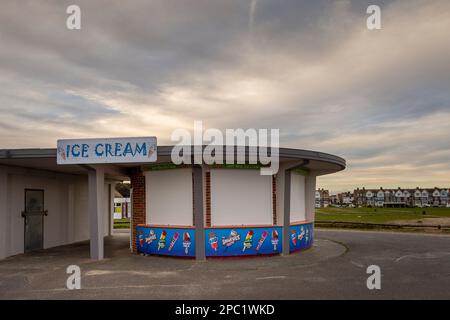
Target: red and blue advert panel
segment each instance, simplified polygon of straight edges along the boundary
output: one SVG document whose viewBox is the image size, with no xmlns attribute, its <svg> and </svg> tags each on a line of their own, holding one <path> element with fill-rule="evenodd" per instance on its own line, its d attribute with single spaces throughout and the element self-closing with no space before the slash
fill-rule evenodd
<svg viewBox="0 0 450 320">
<path fill-rule="evenodd" d="M 290 252 L 292 252 L 308 248 L 312 245 L 313 226 L 312 223 L 307 223 L 305 224 L 294 224 L 290 226 Z"/>
<path fill-rule="evenodd" d="M 164 255 L 186 257 L 195 257 L 195 230 L 192 228 L 172 227 L 168 228 L 148 226 L 137 226 L 137 251 L 141 253 L 160 255 Z"/>
<path fill-rule="evenodd" d="M 282 227 L 249 227 L 205 228 L 205 255 L 208 257 L 233 256 L 263 255 L 274 254 L 278 254 L 282 252 Z"/>
</svg>

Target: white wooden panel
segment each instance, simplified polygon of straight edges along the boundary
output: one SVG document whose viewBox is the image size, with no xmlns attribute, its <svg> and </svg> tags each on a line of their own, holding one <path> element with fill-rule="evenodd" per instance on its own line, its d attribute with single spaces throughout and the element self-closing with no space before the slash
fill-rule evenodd
<svg viewBox="0 0 450 320">
<path fill-rule="evenodd" d="M 146 223 L 151 224 L 193 225 L 193 212 L 192 169 L 187 168 L 185 169 L 177 169 L 154 171 L 149 171 L 145 173 L 146 181 Z"/>
<path fill-rule="evenodd" d="M 211 169 L 211 216 L 213 226 L 228 225 L 272 224 L 272 176 L 261 176 L 259 170 L 227 169 Z"/>
<path fill-rule="evenodd" d="M 291 172 L 291 203 L 290 222 L 294 222 L 306 220 L 305 203 L 305 176 L 295 172 Z"/>
</svg>

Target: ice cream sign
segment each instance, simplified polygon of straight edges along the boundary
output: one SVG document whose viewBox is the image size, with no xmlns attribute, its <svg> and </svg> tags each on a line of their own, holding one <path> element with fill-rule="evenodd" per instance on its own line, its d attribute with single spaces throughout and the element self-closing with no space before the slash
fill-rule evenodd
<svg viewBox="0 0 450 320">
<path fill-rule="evenodd" d="M 157 159 L 157 137 L 140 137 L 138 138 L 115 138 L 93 139 L 69 139 L 57 141 L 57 164 L 90 164 L 113 163 L 138 163 L 155 162 Z"/>
</svg>

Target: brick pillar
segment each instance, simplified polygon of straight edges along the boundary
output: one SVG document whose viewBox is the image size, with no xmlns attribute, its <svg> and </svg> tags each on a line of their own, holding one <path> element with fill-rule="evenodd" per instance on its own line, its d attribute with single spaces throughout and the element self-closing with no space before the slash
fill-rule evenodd
<svg viewBox="0 0 450 320">
<path fill-rule="evenodd" d="M 277 198 L 276 179 L 276 175 L 272 175 L 272 209 L 273 225 L 277 225 Z"/>
<path fill-rule="evenodd" d="M 137 241 L 136 226 L 139 224 L 146 224 L 146 202 L 145 181 L 145 177 L 140 170 L 131 174 L 131 188 L 133 189 L 132 210 L 133 208 L 132 218 L 132 222 L 131 226 L 132 230 L 132 244 L 133 252 L 136 253 L 137 251 L 136 244 L 137 246 Z"/>
<path fill-rule="evenodd" d="M 211 226 L 211 176 L 209 171 L 205 173 L 205 179 L 206 207 L 206 226 L 209 227 Z"/>
</svg>

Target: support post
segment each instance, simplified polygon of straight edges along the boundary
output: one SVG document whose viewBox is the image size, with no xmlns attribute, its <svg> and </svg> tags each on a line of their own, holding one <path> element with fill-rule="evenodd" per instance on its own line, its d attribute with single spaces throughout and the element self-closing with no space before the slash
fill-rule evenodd
<svg viewBox="0 0 450 320">
<path fill-rule="evenodd" d="M 108 185 L 109 187 L 109 199 L 108 205 L 109 219 L 109 234 L 107 235 L 112 236 L 110 235 L 114 234 L 114 212 L 115 208 L 114 204 L 115 194 L 115 188 L 116 184 L 113 182 Z"/>
<path fill-rule="evenodd" d="M 71 243 L 75 241 L 75 219 L 74 215 L 75 205 L 75 186 L 72 182 L 68 187 L 68 201 L 67 206 L 68 210 L 67 229 L 67 243 Z"/>
<path fill-rule="evenodd" d="M 204 223 L 203 196 L 203 168 L 199 165 L 193 165 L 194 185 L 194 210 L 195 232 L 195 239 L 196 244 L 195 248 L 196 252 L 196 260 L 205 260 L 205 246 Z"/>
<path fill-rule="evenodd" d="M 289 255 L 290 251 L 290 213 L 291 191 L 291 170 L 287 169 L 284 172 L 284 196 L 283 225 L 283 229 L 282 248 L 283 246 L 282 255 Z"/>
<path fill-rule="evenodd" d="M 8 254 L 7 245 L 7 240 L 8 232 L 7 219 L 8 211 L 7 213 L 8 199 L 7 195 L 8 189 L 8 174 L 6 169 L 0 167 L 0 259 L 6 258 Z"/>
<path fill-rule="evenodd" d="M 316 175 L 314 172 L 310 172 L 306 177 L 305 184 L 305 199 L 306 219 L 310 221 L 315 221 L 315 201 L 316 179 Z"/>
<path fill-rule="evenodd" d="M 104 257 L 104 238 L 103 219 L 104 213 L 103 209 L 104 187 L 104 170 L 100 167 L 93 167 L 88 172 L 88 205 L 90 228 L 90 255 L 92 260 L 102 260 Z"/>
</svg>

